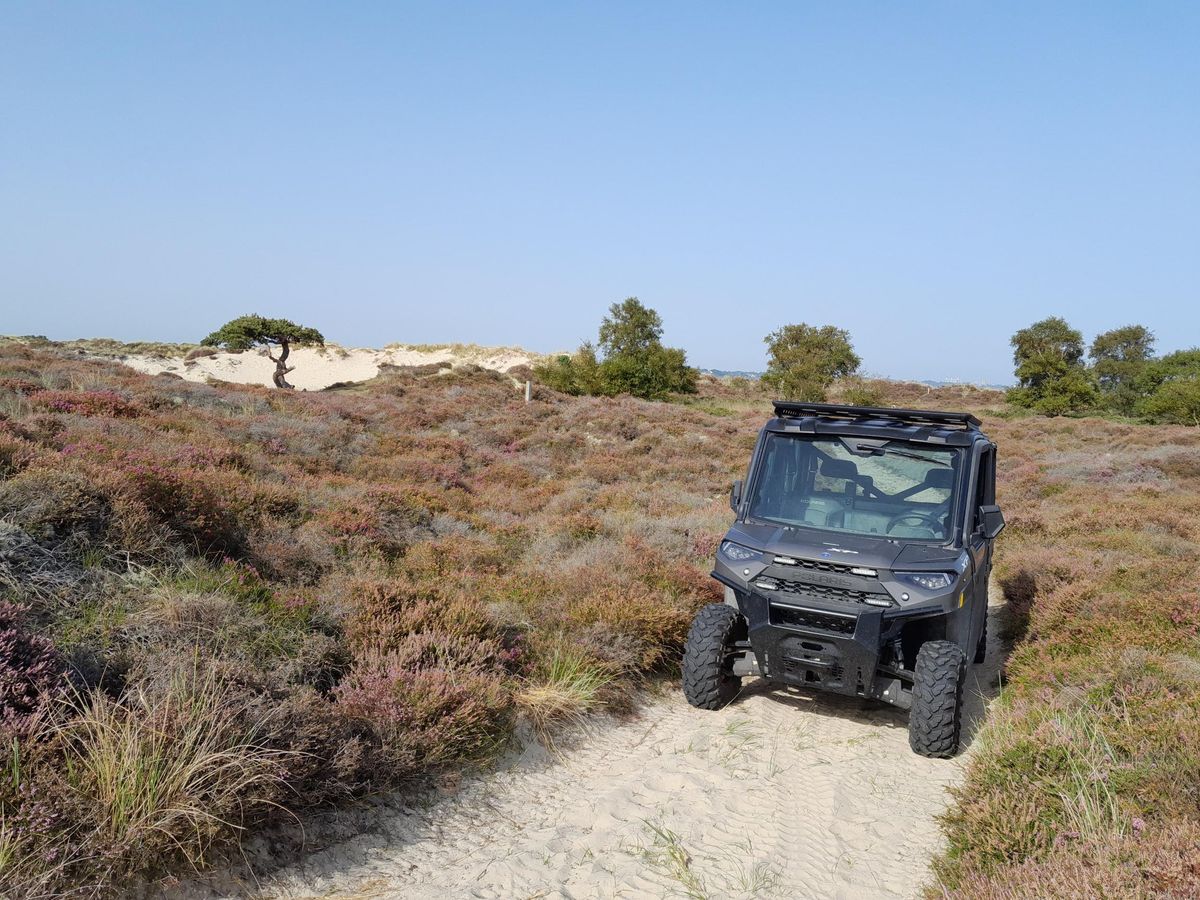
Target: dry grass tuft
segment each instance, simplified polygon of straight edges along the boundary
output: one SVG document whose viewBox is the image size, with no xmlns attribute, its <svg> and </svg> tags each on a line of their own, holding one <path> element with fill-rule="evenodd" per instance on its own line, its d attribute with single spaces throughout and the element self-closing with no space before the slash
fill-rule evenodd
<svg viewBox="0 0 1200 900">
<path fill-rule="evenodd" d="M 135 849 L 149 863 L 157 850 L 176 850 L 191 866 L 200 867 L 213 840 L 229 829 L 240 829 L 277 796 L 276 776 L 287 755 L 264 744 L 258 725 L 247 725 L 247 710 L 234 691 L 211 676 L 176 676 L 161 694 L 152 698 L 142 691 L 116 702 L 98 691 L 74 701 L 54 734 L 64 747 L 65 781 L 79 798 L 87 822 L 103 845 Z"/>
<path fill-rule="evenodd" d="M 524 679 L 516 694 L 517 707 L 526 715 L 538 733 L 546 739 L 552 728 L 582 723 L 587 714 L 602 706 L 604 690 L 615 681 L 614 675 L 576 651 L 559 646 L 539 665 L 536 674 Z"/>
</svg>

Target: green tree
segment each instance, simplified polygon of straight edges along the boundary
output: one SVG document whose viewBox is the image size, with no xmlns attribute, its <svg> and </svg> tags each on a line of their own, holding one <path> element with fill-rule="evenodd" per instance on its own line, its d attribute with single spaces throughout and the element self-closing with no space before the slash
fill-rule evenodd
<svg viewBox="0 0 1200 900">
<path fill-rule="evenodd" d="M 295 369 L 286 365 L 292 346 L 323 346 L 325 342 L 321 333 L 313 328 L 302 326 L 285 319 L 269 319 L 252 313 L 230 321 L 203 339 L 200 343 L 205 346 L 223 347 L 229 350 L 247 350 L 257 346 L 265 347 L 269 359 L 277 365 L 272 379 L 277 388 L 292 388 L 285 376 Z M 272 354 L 271 347 L 279 347 L 278 357 Z"/>
<path fill-rule="evenodd" d="M 1142 325 L 1130 325 L 1102 333 L 1093 340 L 1089 352 L 1092 363 L 1092 369 L 1102 397 L 1110 408 L 1125 415 L 1131 415 L 1142 396 L 1141 385 L 1153 356 L 1155 338 L 1152 332 Z"/>
<path fill-rule="evenodd" d="M 630 297 L 619 303 L 611 304 L 608 315 L 603 318 L 599 330 L 598 346 L 604 358 L 620 356 L 634 357 L 640 354 L 645 354 L 662 347 L 661 341 L 663 326 L 661 317 L 656 311 L 645 306 L 635 297 Z"/>
<path fill-rule="evenodd" d="M 1008 399 L 1015 405 L 1031 408 L 1050 416 L 1086 410 L 1095 404 L 1096 390 L 1090 374 L 1082 362 L 1084 347 L 1082 335 L 1060 317 L 1049 317 L 1017 332 L 1011 339 L 1015 371 L 1019 384 L 1008 392 Z"/>
<path fill-rule="evenodd" d="M 861 361 L 853 349 L 848 331 L 831 326 L 817 327 L 801 323 L 786 325 L 768 335 L 764 340 L 768 347 L 768 369 L 761 380 L 780 394 L 780 399 L 813 402 L 823 401 L 826 397 L 826 390 L 835 380 L 856 374 Z"/>
<path fill-rule="evenodd" d="M 663 347 L 661 340 L 663 328 L 661 318 L 657 312 L 645 306 L 634 296 L 612 305 L 600 326 L 597 346 L 585 342 L 573 356 L 562 356 L 534 369 L 535 376 L 550 387 L 570 394 L 614 395 L 626 393 L 643 398 L 656 399 L 675 393 L 690 393 L 696 391 L 697 371 L 687 365 L 683 349 Z M 598 361 L 597 347 L 603 358 Z"/>
<path fill-rule="evenodd" d="M 644 398 L 661 398 L 670 394 L 695 392 L 698 372 L 687 365 L 685 352 L 681 349 L 664 347 L 661 341 L 663 329 L 661 317 L 656 311 L 645 306 L 635 297 L 630 297 L 619 303 L 612 304 L 599 329 L 598 347 L 603 356 L 599 368 L 600 392 L 612 395 L 625 393 Z"/>
</svg>

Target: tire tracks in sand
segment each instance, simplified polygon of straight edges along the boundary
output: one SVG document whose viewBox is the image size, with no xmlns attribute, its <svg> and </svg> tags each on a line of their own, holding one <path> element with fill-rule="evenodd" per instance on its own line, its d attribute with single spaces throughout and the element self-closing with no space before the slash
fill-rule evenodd
<svg viewBox="0 0 1200 900">
<path fill-rule="evenodd" d="M 244 874 L 203 893 L 284 900 L 307 898 L 499 898 L 766 897 L 849 898 L 914 896 L 929 879 L 928 862 L 942 842 L 935 818 L 950 802 L 945 788 L 960 782 L 967 753 L 949 761 L 918 758 L 907 746 L 907 714 L 883 705 L 824 695 L 767 690 L 761 682 L 750 682 L 737 701 L 719 712 L 694 711 L 677 695 L 649 701 L 631 722 L 596 722 L 553 755 L 533 743 L 503 769 L 466 779 L 454 793 L 419 805 L 383 805 L 357 813 L 293 864 L 255 881 Z M 971 668 L 967 688 L 966 733 L 978 722 L 999 670 L 999 654 L 993 645 L 984 666 Z"/>
</svg>

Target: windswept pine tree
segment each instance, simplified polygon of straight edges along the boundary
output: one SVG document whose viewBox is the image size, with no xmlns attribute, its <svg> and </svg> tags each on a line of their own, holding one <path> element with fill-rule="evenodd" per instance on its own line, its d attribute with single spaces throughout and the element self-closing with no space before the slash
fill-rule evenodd
<svg viewBox="0 0 1200 900">
<path fill-rule="evenodd" d="M 232 320 L 200 341 L 203 346 L 222 347 L 229 350 L 247 350 L 257 346 L 265 347 L 269 358 L 277 365 L 273 377 L 274 386 L 281 388 L 293 388 L 286 380 L 286 375 L 295 369 L 286 364 L 292 347 L 323 346 L 325 342 L 323 335 L 315 328 L 299 325 L 287 319 L 269 319 L 253 313 Z M 279 355 L 275 356 L 271 351 L 272 347 L 279 347 Z"/>
</svg>

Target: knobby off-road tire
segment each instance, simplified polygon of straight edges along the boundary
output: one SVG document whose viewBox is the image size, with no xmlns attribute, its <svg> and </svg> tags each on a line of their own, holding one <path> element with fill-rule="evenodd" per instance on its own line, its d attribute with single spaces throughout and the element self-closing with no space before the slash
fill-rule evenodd
<svg viewBox="0 0 1200 900">
<path fill-rule="evenodd" d="M 984 663 L 986 658 L 988 622 L 986 617 L 983 626 L 973 659 L 973 663 L 977 665 Z"/>
<path fill-rule="evenodd" d="M 720 709 L 733 700 L 741 689 L 741 678 L 731 673 L 729 659 L 735 641 L 744 639 L 746 632 L 745 621 L 735 609 L 725 604 L 711 604 L 702 608 L 697 614 L 690 629 L 685 647 L 682 671 L 683 689 L 687 701 L 694 707 L 711 710 Z"/>
<path fill-rule="evenodd" d="M 915 665 L 913 695 L 910 713 L 909 733 L 910 747 L 919 755 L 935 758 L 950 758 L 958 751 L 961 727 L 962 696 L 966 669 L 966 655 L 956 644 L 946 641 L 929 641 L 920 647 Z"/>
</svg>

